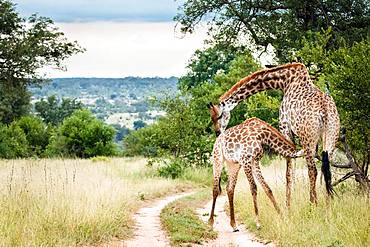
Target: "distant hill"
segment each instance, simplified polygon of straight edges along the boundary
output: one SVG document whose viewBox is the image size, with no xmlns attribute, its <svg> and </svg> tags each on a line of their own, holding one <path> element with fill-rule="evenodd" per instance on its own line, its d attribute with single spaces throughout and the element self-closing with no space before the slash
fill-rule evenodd
<svg viewBox="0 0 370 247">
<path fill-rule="evenodd" d="M 100 119 L 107 120 L 109 117 L 118 113 L 141 113 L 139 114 L 131 114 L 134 116 L 140 116 L 136 120 L 141 120 L 149 122 L 153 122 L 153 116 L 157 117 L 162 114 L 152 114 L 151 110 L 157 110 L 148 104 L 148 98 L 154 97 L 161 98 L 167 95 L 174 96 L 177 92 L 177 86 L 178 78 L 174 77 L 166 78 L 161 78 L 157 77 L 151 78 L 129 77 L 123 78 L 58 78 L 52 79 L 50 83 L 45 85 L 40 88 L 36 87 L 30 87 L 33 102 L 55 95 L 59 98 L 75 98 L 80 101 L 85 105 Z M 124 125 L 121 121 L 116 124 Z M 131 129 L 132 126 L 125 126 Z"/>
</svg>

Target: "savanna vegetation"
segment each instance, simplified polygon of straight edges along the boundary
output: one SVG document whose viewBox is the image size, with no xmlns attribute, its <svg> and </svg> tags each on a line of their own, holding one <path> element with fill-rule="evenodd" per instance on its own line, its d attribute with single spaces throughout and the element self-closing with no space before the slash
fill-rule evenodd
<svg viewBox="0 0 370 247">
<path fill-rule="evenodd" d="M 158 177 L 154 168 L 148 168 L 145 159 L 139 158 L 111 158 L 98 157 L 91 159 L 80 159 L 4 160 L 0 161 L 0 175 L 1 179 L 0 188 L 0 243 L 4 246 L 65 246 L 88 245 L 110 241 L 114 237 L 122 239 L 131 236 L 133 227 L 132 214 L 147 200 L 188 189 L 193 186 L 190 182 L 183 180 L 170 180 Z"/>
</svg>

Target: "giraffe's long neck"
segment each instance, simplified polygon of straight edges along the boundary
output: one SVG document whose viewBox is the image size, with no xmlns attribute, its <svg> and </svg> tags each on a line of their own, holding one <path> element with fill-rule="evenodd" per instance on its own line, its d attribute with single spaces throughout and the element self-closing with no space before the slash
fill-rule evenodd
<svg viewBox="0 0 370 247">
<path fill-rule="evenodd" d="M 266 125 L 265 129 L 268 134 L 266 140 L 265 139 L 265 144 L 269 146 L 275 151 L 281 155 L 285 157 L 296 157 L 297 151 L 295 145 L 289 140 L 284 137 L 278 130 L 273 127 L 269 125 Z"/>
<path fill-rule="evenodd" d="M 230 111 L 240 102 L 246 99 L 250 96 L 259 92 L 271 89 L 279 89 L 284 92 L 288 89 L 290 84 L 299 81 L 305 81 L 309 79 L 307 70 L 303 64 L 299 63 L 294 63 L 290 64 L 284 65 L 269 69 L 258 71 L 244 78 L 237 83 L 228 91 L 220 97 L 220 104 L 225 111 Z"/>
</svg>

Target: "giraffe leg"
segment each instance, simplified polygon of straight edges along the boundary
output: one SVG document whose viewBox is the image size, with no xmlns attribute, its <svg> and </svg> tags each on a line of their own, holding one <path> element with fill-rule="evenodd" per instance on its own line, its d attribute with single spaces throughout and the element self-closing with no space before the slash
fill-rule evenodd
<svg viewBox="0 0 370 247">
<path fill-rule="evenodd" d="M 291 193 L 293 177 L 292 160 L 291 158 L 286 158 L 286 205 L 289 209 L 290 208 L 291 202 Z M 280 126 L 280 130 L 284 137 L 294 143 L 293 133 L 289 126 L 289 122 L 286 118 L 286 116 L 284 108 L 280 108 Z"/>
<path fill-rule="evenodd" d="M 277 212 L 280 214 L 280 210 L 273 194 L 271 189 L 267 183 L 266 182 L 262 174 L 259 166 L 257 161 L 255 161 L 255 169 L 254 171 L 257 179 L 263 188 L 266 194 L 269 198 Z"/>
<path fill-rule="evenodd" d="M 253 199 L 254 208 L 255 214 L 255 220 L 257 228 L 258 229 L 260 228 L 258 207 L 257 202 L 257 187 L 253 177 L 252 170 L 252 168 L 249 163 L 244 166 L 244 170 L 247 177 L 247 179 L 249 183 L 251 192 Z"/>
<path fill-rule="evenodd" d="M 317 205 L 316 182 L 317 176 L 317 172 L 316 165 L 314 159 L 314 154 L 315 154 L 314 150 L 307 150 L 306 155 L 306 160 L 308 168 L 308 174 L 310 186 L 310 202 Z"/>
<path fill-rule="evenodd" d="M 234 210 L 234 202 L 233 204 L 235 186 L 237 181 L 237 177 L 240 169 L 240 165 L 236 163 L 234 163 L 228 162 L 228 176 L 227 193 L 229 202 L 230 216 L 230 224 L 233 229 L 234 232 L 238 231 L 237 227 L 236 226 Z"/>
<path fill-rule="evenodd" d="M 292 160 L 291 158 L 287 158 L 286 161 L 286 205 L 289 209 L 290 208 L 291 202 L 291 192 L 293 176 L 292 165 Z"/>
<path fill-rule="evenodd" d="M 216 200 L 218 196 L 221 192 L 221 185 L 220 187 L 221 179 L 222 165 L 223 161 L 223 157 L 219 145 L 215 145 L 212 156 L 213 170 L 213 198 L 212 207 L 210 215 L 208 222 L 211 226 L 213 226 L 214 220 L 214 212 L 215 208 Z"/>
</svg>

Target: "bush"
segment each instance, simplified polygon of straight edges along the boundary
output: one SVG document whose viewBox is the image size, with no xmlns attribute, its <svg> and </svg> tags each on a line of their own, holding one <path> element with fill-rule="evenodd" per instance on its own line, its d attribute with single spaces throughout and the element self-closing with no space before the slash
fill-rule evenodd
<svg viewBox="0 0 370 247">
<path fill-rule="evenodd" d="M 33 155 L 38 156 L 42 155 L 45 149 L 49 142 L 49 135 L 48 130 L 44 123 L 43 123 L 41 119 L 33 116 L 24 116 L 14 123 L 17 126 L 21 129 L 22 129 L 26 137 L 29 147 L 29 151 L 30 151 L 29 155 Z"/>
<path fill-rule="evenodd" d="M 171 178 L 173 179 L 178 178 L 182 176 L 186 165 L 184 162 L 179 159 L 174 159 L 172 160 L 164 165 L 165 166 L 161 166 L 157 169 L 159 176 L 167 178 Z"/>
<path fill-rule="evenodd" d="M 55 156 L 53 155 L 72 156 L 86 158 L 96 156 L 110 156 L 116 154 L 116 147 L 113 140 L 115 133 L 114 128 L 105 124 L 101 121 L 97 119 L 87 110 L 78 110 L 69 117 L 64 120 L 62 124 L 53 135 L 47 151 L 48 155 Z"/>
<path fill-rule="evenodd" d="M 29 152 L 29 147 L 27 139 L 25 134 L 21 128 L 17 124 L 13 123 L 8 126 L 6 125 L 0 124 L 0 158 L 5 158 L 9 159 L 13 158 L 26 157 Z"/>
</svg>

